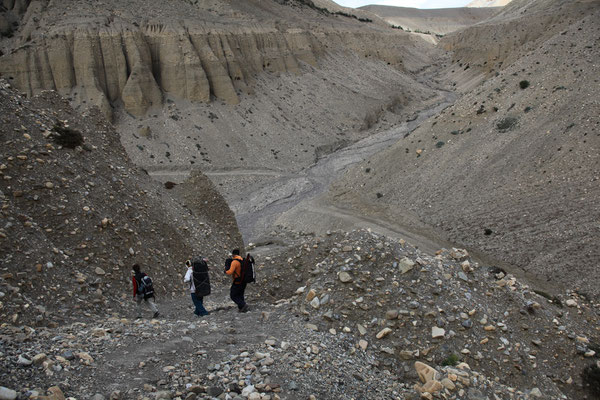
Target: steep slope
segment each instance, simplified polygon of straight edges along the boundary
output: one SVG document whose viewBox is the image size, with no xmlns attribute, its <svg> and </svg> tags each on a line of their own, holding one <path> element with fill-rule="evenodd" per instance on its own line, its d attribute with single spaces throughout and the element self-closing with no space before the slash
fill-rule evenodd
<svg viewBox="0 0 600 400">
<path fill-rule="evenodd" d="M 389 6 L 369 5 L 360 8 L 370 12 L 378 16 L 392 25 L 400 27 L 405 30 L 417 32 L 428 32 L 439 35 L 443 35 L 476 24 L 493 16 L 499 11 L 497 8 L 458 8 L 436 9 L 421 9 Z"/>
<path fill-rule="evenodd" d="M 439 115 L 431 119 L 387 151 L 352 170 L 336 187 L 333 195 L 365 213 L 384 210 L 390 220 L 407 213 L 414 214 L 446 238 L 482 252 L 555 286 L 556 290 L 573 289 L 592 297 L 599 295 L 597 261 L 600 257 L 598 246 L 600 232 L 597 222 L 600 217 L 600 138 L 598 113 L 600 96 L 598 83 L 600 54 L 598 48 L 600 8 L 590 2 L 554 2 L 557 8 L 533 1 L 529 10 L 544 9 L 540 15 L 526 13 L 524 17 L 470 29 L 476 36 L 457 49 L 457 57 L 466 56 L 474 41 L 488 43 L 498 50 L 511 48 L 516 37 L 532 39 L 525 46 L 501 53 L 504 61 L 516 59 Z M 499 27 L 509 24 L 523 28 L 501 36 Z M 467 72 L 464 65 L 454 65 L 455 76 Z M 562 12 L 560 18 L 551 16 L 559 7 Z M 480 53 L 468 55 L 474 61 Z M 460 33 L 465 38 L 468 30 Z"/>
<path fill-rule="evenodd" d="M 569 1 L 559 0 L 540 1 L 516 0 L 501 9 L 499 13 L 485 24 L 470 27 L 464 30 L 444 37 L 440 45 L 453 53 L 451 68 L 445 78 L 456 81 L 458 90 L 469 91 L 485 77 L 489 77 L 517 61 L 518 59 L 540 47 L 543 42 L 568 28 L 577 21 L 597 9 L 597 2 L 586 0 Z M 455 73 L 461 69 L 462 73 Z"/>
<path fill-rule="evenodd" d="M 206 217 L 207 206 L 186 206 L 184 200 L 178 200 L 131 163 L 119 142 L 118 135 L 107 121 L 95 111 L 81 116 L 54 92 L 45 92 L 30 100 L 23 98 L 4 81 L 0 81 L 0 114 L 2 143 L 0 173 L 0 194 L 2 203 L 0 237 L 1 291 L 0 316 L 2 321 L 18 325 L 25 324 L 55 325 L 71 319 L 107 313 L 124 308 L 131 296 L 130 270 L 133 264 L 138 262 L 154 280 L 158 297 L 163 299 L 171 296 L 175 288 L 180 288 L 183 262 L 194 255 L 202 254 L 215 262 L 222 260 L 230 246 L 240 245 L 241 241 L 233 215 L 217 192 L 207 187 L 196 193 L 196 203 L 211 202 L 211 215 Z"/>
</svg>

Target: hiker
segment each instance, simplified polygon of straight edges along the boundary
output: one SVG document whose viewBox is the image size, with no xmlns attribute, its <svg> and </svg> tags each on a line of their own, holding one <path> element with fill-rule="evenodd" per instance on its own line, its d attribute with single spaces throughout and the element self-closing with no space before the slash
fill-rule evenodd
<svg viewBox="0 0 600 400">
<path fill-rule="evenodd" d="M 199 317 L 211 314 L 203 307 L 203 297 L 209 295 L 211 291 L 208 268 L 207 258 L 198 257 L 190 261 L 185 261 L 188 268 L 184 280 L 185 284 L 189 282 L 189 288 L 195 309 L 194 314 Z"/>
<path fill-rule="evenodd" d="M 137 318 L 142 318 L 142 309 L 141 305 L 142 301 L 145 301 L 153 312 L 153 318 L 157 318 L 159 316 L 159 312 L 155 302 L 152 281 L 148 275 L 140 270 L 140 266 L 136 263 L 133 267 L 133 274 L 132 278 L 133 286 L 133 296 L 137 304 Z"/>
<path fill-rule="evenodd" d="M 243 259 L 240 255 L 240 249 L 234 249 L 231 253 L 232 257 L 226 261 L 226 268 L 225 273 L 232 276 L 232 285 L 230 291 L 230 298 L 238 305 L 238 312 L 246 313 L 249 309 L 244 299 L 244 294 L 247 283 L 242 280 L 242 265 Z M 230 266 L 227 265 L 230 259 Z"/>
</svg>

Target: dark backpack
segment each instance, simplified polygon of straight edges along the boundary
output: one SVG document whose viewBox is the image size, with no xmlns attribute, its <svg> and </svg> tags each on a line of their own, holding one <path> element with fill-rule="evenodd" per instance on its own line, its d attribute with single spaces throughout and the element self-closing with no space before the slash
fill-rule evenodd
<svg viewBox="0 0 600 400">
<path fill-rule="evenodd" d="M 245 259 L 241 263 L 241 276 L 240 278 L 242 283 L 251 283 L 256 281 L 256 276 L 254 263 L 254 258 L 249 254 L 247 254 Z"/>
<path fill-rule="evenodd" d="M 209 277 L 208 266 L 206 262 L 203 258 L 198 258 L 193 260 L 192 265 L 192 277 L 195 289 L 196 295 L 201 296 L 205 296 L 210 294 L 211 290 Z"/>
<path fill-rule="evenodd" d="M 151 278 L 148 275 L 144 274 L 140 279 L 138 287 L 138 293 L 144 295 L 144 298 L 150 297 L 154 295 L 153 283 Z"/>
</svg>

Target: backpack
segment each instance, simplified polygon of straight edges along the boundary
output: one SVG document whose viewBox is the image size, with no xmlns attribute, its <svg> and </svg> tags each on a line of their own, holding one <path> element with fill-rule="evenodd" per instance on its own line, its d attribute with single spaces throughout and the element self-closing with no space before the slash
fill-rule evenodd
<svg viewBox="0 0 600 400">
<path fill-rule="evenodd" d="M 204 296 L 209 295 L 211 291 L 209 278 L 208 267 L 207 263 L 201 258 L 197 258 L 192 261 L 192 277 L 195 289 L 195 293 L 200 296 Z"/>
<path fill-rule="evenodd" d="M 138 287 L 138 293 L 144 295 L 144 298 L 150 297 L 154 295 L 153 283 L 151 278 L 147 275 L 145 273 L 141 279 L 140 279 Z"/>
<path fill-rule="evenodd" d="M 250 283 L 255 282 L 256 278 L 254 263 L 254 259 L 248 252 L 245 259 L 241 263 L 241 282 L 246 283 Z"/>
</svg>

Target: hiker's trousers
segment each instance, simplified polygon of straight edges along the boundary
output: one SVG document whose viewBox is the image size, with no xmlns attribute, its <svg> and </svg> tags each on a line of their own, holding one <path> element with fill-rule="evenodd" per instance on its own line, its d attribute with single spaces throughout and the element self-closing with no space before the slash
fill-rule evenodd
<svg viewBox="0 0 600 400">
<path fill-rule="evenodd" d="M 246 304 L 244 297 L 245 289 L 247 284 L 245 283 L 242 283 L 238 284 L 232 284 L 230 291 L 230 296 L 231 300 L 235 302 L 238 307 L 238 309 L 242 309 Z"/>
<path fill-rule="evenodd" d="M 142 295 L 138 294 L 137 296 L 136 294 L 137 312 L 137 316 L 141 318 L 142 316 L 142 302 L 145 300 L 146 303 L 153 312 L 154 313 L 158 312 L 158 309 L 156 305 L 154 297 L 150 297 L 146 299 L 144 299 L 144 295 Z"/>
</svg>

